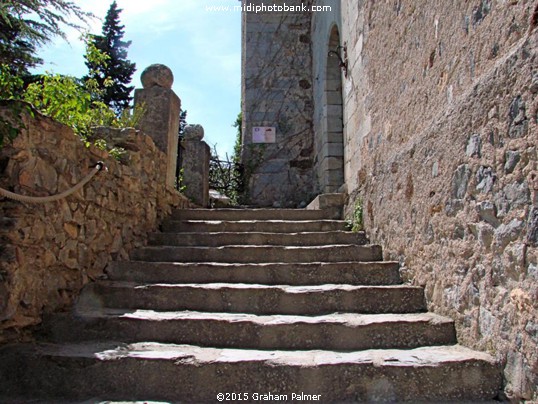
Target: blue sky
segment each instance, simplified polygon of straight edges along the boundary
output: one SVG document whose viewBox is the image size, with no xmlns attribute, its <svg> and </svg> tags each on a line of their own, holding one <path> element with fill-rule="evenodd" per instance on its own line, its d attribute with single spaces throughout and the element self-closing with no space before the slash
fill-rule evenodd
<svg viewBox="0 0 538 404">
<path fill-rule="evenodd" d="M 187 122 L 201 124 L 205 130 L 205 141 L 212 147 L 216 144 L 220 157 L 232 154 L 236 131 L 232 126 L 240 110 L 241 13 L 236 11 L 208 11 L 205 7 L 241 5 L 237 0 L 117 0 L 118 7 L 124 10 L 120 14 L 121 23 L 125 26 L 124 39 L 133 41 L 128 52 L 128 59 L 136 63 L 137 70 L 133 76 L 133 86 L 141 88 L 140 73 L 148 66 L 154 63 L 164 64 L 171 68 L 175 78 L 173 88 L 182 101 L 182 108 L 188 111 Z M 88 72 L 83 60 L 84 46 L 79 39 L 80 35 L 76 30 L 66 30 L 69 42 L 59 38 L 41 49 L 40 56 L 46 62 L 37 70 L 73 75 L 79 78 Z M 93 12 L 98 18 L 90 23 L 89 32 L 100 34 L 104 17 L 113 0 L 74 0 L 83 10 Z"/>
</svg>

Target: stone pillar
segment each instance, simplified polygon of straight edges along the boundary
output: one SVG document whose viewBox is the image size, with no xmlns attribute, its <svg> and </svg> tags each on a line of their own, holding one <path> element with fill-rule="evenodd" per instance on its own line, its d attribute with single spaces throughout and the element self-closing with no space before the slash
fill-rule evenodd
<svg viewBox="0 0 538 404">
<path fill-rule="evenodd" d="M 200 125 L 186 125 L 184 132 L 184 139 L 182 143 L 184 150 L 184 155 L 182 161 L 182 167 L 183 171 L 182 176 L 182 183 L 185 187 L 184 194 L 195 203 L 203 207 L 209 207 L 209 173 L 210 147 L 202 140 L 204 136 L 204 128 Z"/>
<path fill-rule="evenodd" d="M 141 130 L 146 134 L 152 137 L 157 147 L 167 155 L 167 159 L 166 184 L 171 187 L 175 186 L 176 176 L 179 122 L 181 103 L 179 97 L 172 91 L 173 75 L 170 69 L 164 65 L 154 64 L 145 69 L 142 74 L 141 78 L 143 89 L 136 89 L 134 98 L 135 106 L 143 106 L 144 112 L 137 128 Z"/>
</svg>

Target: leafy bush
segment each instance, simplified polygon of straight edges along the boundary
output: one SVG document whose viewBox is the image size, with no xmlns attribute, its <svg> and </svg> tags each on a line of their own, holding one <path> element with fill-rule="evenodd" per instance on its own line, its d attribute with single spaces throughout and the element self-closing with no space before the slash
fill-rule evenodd
<svg viewBox="0 0 538 404">
<path fill-rule="evenodd" d="M 75 16 L 82 22 L 93 15 L 84 12 L 71 2 L 62 0 L 21 0 L 14 2 L 9 1 L 0 8 L 1 31 L 0 36 L 0 99 L 20 99 L 30 103 L 41 112 L 71 127 L 87 144 L 92 126 L 106 126 L 119 127 L 134 126 L 143 112 L 126 110 L 117 114 L 100 100 L 107 89 L 114 84 L 110 77 L 99 77 L 99 72 L 105 68 L 112 58 L 97 47 L 88 34 L 81 36 L 86 45 L 86 59 L 90 64 L 90 74 L 93 78 L 82 81 L 74 77 L 49 73 L 31 78 L 33 82 L 24 89 L 23 74 L 27 74 L 27 68 L 42 62 L 34 54 L 37 46 L 46 42 L 55 35 L 66 36 L 59 27 L 60 23 L 75 27 L 79 26 L 68 21 L 67 16 Z M 20 116 L 23 107 L 32 110 L 25 104 L 11 104 L 14 118 L 10 120 L 0 117 L 0 148 L 8 140 L 15 139 L 23 125 Z M 122 154 L 120 148 L 110 148 L 103 139 L 98 139 L 96 145 L 107 150 L 117 158 Z M 25 17 L 33 14 L 33 18 Z"/>
<path fill-rule="evenodd" d="M 125 109 L 117 116 L 115 112 L 103 102 L 95 99 L 95 94 L 104 91 L 96 81 L 91 79 L 83 81 L 71 76 L 48 73 L 41 76 L 38 81 L 29 85 L 22 95 L 22 99 L 32 104 L 41 112 L 71 127 L 86 143 L 91 136 L 91 128 L 97 126 L 107 126 L 119 128 L 136 127 L 144 111 L 143 107 L 138 107 L 133 110 Z M 84 37 L 87 48 L 87 58 L 94 60 L 96 64 L 107 64 L 108 56 L 100 51 Z M 124 152 L 122 149 L 107 145 L 103 139 L 97 139 L 94 143 L 100 148 L 107 151 L 118 160 Z M 104 80 L 105 86 L 112 82 Z"/>
<path fill-rule="evenodd" d="M 14 74 L 8 65 L 4 64 L 0 64 L 0 98 L 5 99 L 15 99 L 19 97 L 23 87 L 23 82 L 22 78 Z"/>
<path fill-rule="evenodd" d="M 75 78 L 71 76 L 64 76 L 56 74 L 48 74 L 42 76 L 41 82 L 30 84 L 23 95 L 23 99 L 32 104 L 39 110 L 45 114 L 73 128 L 75 132 L 85 139 L 89 135 L 91 126 L 111 126 L 116 118 L 114 112 L 101 102 L 95 102 L 91 100 L 90 92 Z"/>
</svg>

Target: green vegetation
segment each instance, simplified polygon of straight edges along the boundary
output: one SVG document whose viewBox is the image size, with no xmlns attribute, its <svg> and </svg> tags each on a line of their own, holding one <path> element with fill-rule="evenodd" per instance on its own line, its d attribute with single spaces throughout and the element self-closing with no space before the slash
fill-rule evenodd
<svg viewBox="0 0 538 404">
<path fill-rule="evenodd" d="M 240 163 L 241 158 L 242 136 L 242 112 L 240 112 L 237 117 L 233 125 L 231 125 L 237 129 L 236 136 L 236 137 L 232 159 L 235 163 Z"/>
<path fill-rule="evenodd" d="M 1 149 L 6 142 L 10 142 L 17 137 L 24 125 L 21 118 L 21 114 L 24 108 L 31 112 L 31 108 L 27 107 L 23 104 L 18 103 L 11 105 L 14 113 L 11 121 L 0 116 L 0 147 Z M 23 88 L 23 80 L 18 76 L 12 73 L 12 69 L 8 66 L 3 64 L 0 67 L 0 95 L 6 100 L 18 99 L 22 88 Z"/>
<path fill-rule="evenodd" d="M 185 185 L 184 176 L 184 168 L 182 168 L 178 170 L 178 175 L 176 181 L 175 187 L 178 191 L 182 193 L 183 192 L 187 189 L 187 186 Z"/>
<path fill-rule="evenodd" d="M 36 66 L 43 61 L 35 56 L 36 46 L 31 42 L 25 38 L 21 30 L 21 22 L 12 16 L 8 14 L 0 18 L 0 62 L 4 66 L 8 66 L 10 71 L 14 73 L 29 75 L 28 69 Z"/>
<path fill-rule="evenodd" d="M 60 26 L 64 25 L 81 28 L 76 22 L 69 21 L 73 16 L 77 22 L 86 22 L 91 14 L 84 12 L 77 6 L 70 1 L 58 0 L 2 0 L 0 4 L 0 99 L 21 99 L 25 79 L 29 78 L 29 69 L 38 66 L 43 61 L 35 55 L 37 47 L 46 43 L 56 36 L 66 37 Z M 23 109 L 32 110 L 20 104 L 13 104 L 15 123 L 0 117 L 0 147 L 17 136 L 22 126 L 20 115 Z"/>
<path fill-rule="evenodd" d="M 2 0 L 0 4 L 0 64 L 9 66 L 11 73 L 22 76 L 28 75 L 28 69 L 43 63 L 35 54 L 37 48 L 58 36 L 65 38 L 65 34 L 62 30 L 62 25 L 73 27 L 80 29 L 78 22 L 85 23 L 92 15 L 83 11 L 71 1 L 59 0 Z M 72 20 L 73 16 L 76 22 Z"/>
<path fill-rule="evenodd" d="M 355 202 L 354 208 L 352 214 L 346 220 L 346 227 L 350 230 L 354 232 L 358 232 L 364 230 L 363 223 L 363 206 L 362 199 L 358 198 Z"/>
<path fill-rule="evenodd" d="M 18 95 L 21 93 L 24 83 L 21 77 L 13 73 L 12 69 L 8 65 L 4 64 L 0 64 L 0 92 L 1 98 L 6 99 L 11 99 L 18 98 Z"/>
<path fill-rule="evenodd" d="M 210 187 L 218 191 L 228 197 L 235 206 L 244 203 L 243 193 L 244 191 L 244 171 L 241 162 L 242 114 L 239 113 L 233 125 L 237 130 L 236 140 L 234 145 L 234 149 L 231 158 L 227 154 L 224 160 L 218 156 L 215 146 L 211 152 L 209 179 Z"/>
<path fill-rule="evenodd" d="M 106 79 L 102 84 L 93 78 L 82 81 L 74 77 L 55 74 L 41 75 L 38 82 L 30 84 L 22 95 L 22 99 L 32 104 L 40 111 L 73 128 L 83 139 L 87 139 L 91 131 L 91 127 L 98 126 L 125 127 L 134 125 L 140 116 L 140 112 L 135 110 L 132 114 L 129 110 L 124 110 L 119 116 L 103 102 L 95 99 L 91 95 L 102 95 L 111 81 Z M 108 64 L 109 57 L 101 51 L 90 41 L 86 41 L 87 46 L 86 57 L 96 66 L 104 66 Z"/>
<path fill-rule="evenodd" d="M 96 126 L 127 127 L 135 127 L 142 114 L 144 108 L 138 108 L 133 111 L 129 108 L 131 87 L 126 87 L 134 71 L 134 64 L 125 60 L 126 49 L 131 43 L 122 41 L 123 26 L 119 25 L 119 10 L 113 1 L 103 27 L 103 36 L 82 35 L 82 39 L 86 44 L 85 58 L 89 69 L 88 75 L 82 80 L 72 76 L 50 73 L 34 76 L 29 76 L 28 69 L 42 63 L 35 55 L 37 46 L 47 42 L 54 36 L 66 37 L 61 29 L 61 24 L 76 27 L 68 18 L 74 16 L 80 21 L 85 21 L 91 15 L 82 11 L 71 2 L 60 0 L 5 0 L 0 6 L 0 98 L 25 101 L 32 104 L 39 111 L 69 126 L 89 145 L 91 128 Z M 20 119 L 16 122 L 10 121 L 0 118 L 0 147 L 17 136 L 22 126 Z M 99 149 L 108 150 L 114 157 L 120 159 L 123 149 L 110 146 L 102 139 L 97 139 L 93 141 Z M 20 116 L 24 104 L 12 104 L 16 116 Z M 103 49 L 103 44 L 111 44 L 110 48 Z"/>
</svg>

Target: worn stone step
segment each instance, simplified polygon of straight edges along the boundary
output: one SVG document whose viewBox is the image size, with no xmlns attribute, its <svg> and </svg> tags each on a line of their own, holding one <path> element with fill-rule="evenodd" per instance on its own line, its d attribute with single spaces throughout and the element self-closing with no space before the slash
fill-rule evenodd
<svg viewBox="0 0 538 404">
<path fill-rule="evenodd" d="M 316 263 L 292 263 L 288 264 L 278 263 L 255 264 L 197 263 L 169 263 L 134 261 L 110 262 L 107 268 L 108 277 L 112 280 L 154 283 L 229 283 L 234 282 L 273 285 L 315 285 L 344 283 L 354 285 L 395 285 L 401 283 L 398 262 L 352 262 Z"/>
<path fill-rule="evenodd" d="M 331 244 L 348 244 L 363 245 L 368 243 L 364 232 L 331 231 L 331 232 L 276 233 L 271 233 L 253 232 L 249 233 L 239 232 L 190 233 L 154 233 L 149 236 L 149 245 L 188 246 L 208 246 L 215 247 L 229 245 L 255 245 L 294 246 L 313 246 Z"/>
<path fill-rule="evenodd" d="M 103 307 L 131 309 L 142 309 L 164 311 L 180 311 L 187 310 L 198 311 L 264 314 L 317 315 L 337 312 L 376 313 L 409 313 L 425 311 L 424 293 L 421 287 L 404 285 L 378 286 L 329 285 L 311 286 L 299 286 L 213 283 L 207 284 L 140 284 L 125 282 L 102 281 L 88 286 L 83 291 L 79 303 L 83 311 L 99 309 Z"/>
<path fill-rule="evenodd" d="M 284 233 L 311 232 L 340 231 L 345 230 L 345 222 L 340 220 L 303 220 L 299 221 L 281 220 L 242 220 L 238 221 L 224 220 L 167 220 L 161 226 L 163 232 L 243 232 L 261 232 Z"/>
<path fill-rule="evenodd" d="M 136 249 L 131 254 L 131 259 L 140 261 L 159 262 L 212 262 L 235 263 L 260 263 L 279 262 L 283 263 L 316 262 L 369 261 L 382 261 L 382 250 L 380 246 L 374 245 L 359 246 L 355 245 L 331 245 L 306 247 L 290 246 L 254 246 L 232 245 L 219 247 L 187 247 L 165 246 L 152 246 Z"/>
<path fill-rule="evenodd" d="M 171 218 L 178 220 L 228 220 L 232 221 L 245 220 L 256 220 L 260 221 L 269 220 L 290 220 L 294 221 L 305 220 L 341 219 L 341 217 L 334 217 L 334 210 L 320 210 L 298 209 L 224 209 L 179 209 L 172 212 Z"/>
<path fill-rule="evenodd" d="M 148 341 L 228 348 L 257 349 L 296 349 L 355 350 L 396 348 L 400 349 L 431 345 L 447 345 L 456 343 L 455 328 L 452 320 L 431 313 L 409 314 L 369 314 L 336 313 L 320 316 L 260 315 L 237 313 L 219 313 L 186 311 L 162 312 L 147 310 L 124 310 L 105 309 L 80 313 L 76 320 L 69 315 L 55 316 L 48 321 L 48 335 L 55 341 L 120 340 L 124 342 Z"/>
<path fill-rule="evenodd" d="M 272 400 L 260 394 L 279 395 L 279 401 L 298 401 L 296 394 L 316 395 L 315 400 L 320 402 L 397 401 L 477 401 L 494 398 L 501 386 L 500 373 L 493 357 L 457 345 L 415 348 L 408 350 L 372 350 L 349 352 L 319 351 L 285 351 L 205 348 L 194 346 L 144 342 L 132 344 L 106 343 L 67 344 L 12 345 L 1 348 L 0 387 L 3 396 L 54 398 L 87 399 L 91 397 L 105 397 L 109 400 L 166 400 L 174 402 L 216 402 L 218 393 L 230 394 L 228 401 L 239 401 L 232 394 L 243 393 L 248 402 Z"/>
</svg>

